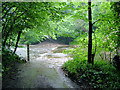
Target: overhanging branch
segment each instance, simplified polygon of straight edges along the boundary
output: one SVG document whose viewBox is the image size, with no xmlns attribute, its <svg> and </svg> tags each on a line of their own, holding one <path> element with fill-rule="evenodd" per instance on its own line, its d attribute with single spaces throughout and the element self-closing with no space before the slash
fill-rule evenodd
<svg viewBox="0 0 120 90">
<path fill-rule="evenodd" d="M 5 13 L 2 18 L 6 18 L 5 17 L 7 14 L 14 6 L 11 6 Z"/>
<path fill-rule="evenodd" d="M 99 19 L 94 22 L 91 24 L 93 25 L 98 21 L 102 19 Z"/>
</svg>

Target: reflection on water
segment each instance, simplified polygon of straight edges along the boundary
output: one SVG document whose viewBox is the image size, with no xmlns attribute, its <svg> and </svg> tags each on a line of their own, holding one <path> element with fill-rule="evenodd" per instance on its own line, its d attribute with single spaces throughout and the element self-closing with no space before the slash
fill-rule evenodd
<svg viewBox="0 0 120 90">
<path fill-rule="evenodd" d="M 63 54 L 62 51 L 66 49 L 69 49 L 69 47 L 68 45 L 56 44 L 58 43 L 43 42 L 43 43 L 35 45 L 30 45 L 30 62 L 22 64 L 17 65 L 20 70 L 18 73 L 19 74 L 15 77 L 14 75 L 14 80 L 11 80 L 7 81 L 5 88 L 6 87 L 25 88 L 78 88 L 79 86 L 74 83 L 68 78 L 64 75 L 61 69 L 62 64 L 70 59 L 72 59 L 67 57 L 67 54 Z M 26 47 L 22 48 L 18 48 L 16 52 L 19 55 L 25 58 L 26 58 Z"/>
</svg>

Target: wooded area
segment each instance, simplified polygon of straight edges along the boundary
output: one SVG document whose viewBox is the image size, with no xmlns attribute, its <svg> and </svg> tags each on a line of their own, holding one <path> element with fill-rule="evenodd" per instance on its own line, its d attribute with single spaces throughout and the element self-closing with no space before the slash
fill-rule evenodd
<svg viewBox="0 0 120 90">
<path fill-rule="evenodd" d="M 8 71 L 7 68 L 11 64 L 10 61 L 12 58 L 14 63 L 15 62 L 20 59 L 19 56 L 16 56 L 15 53 L 19 44 L 24 44 L 26 45 L 39 43 L 46 40 L 47 39 L 51 39 L 51 38 L 56 40 L 60 38 L 64 38 L 68 41 L 70 41 L 68 45 L 76 46 L 76 48 L 72 49 L 65 50 L 64 53 L 66 53 L 70 55 L 73 59 L 72 61 L 70 60 L 63 65 L 63 70 L 68 73 L 68 76 L 73 79 L 77 80 L 77 83 L 80 84 L 79 81 L 82 80 L 86 82 L 88 82 L 87 85 L 93 88 L 108 88 L 108 87 L 116 89 L 120 88 L 120 32 L 120 2 L 91 2 L 91 0 L 88 0 L 88 2 L 2 2 L 2 53 L 3 57 L 2 59 L 3 61 L 2 66 L 3 72 Z M 13 56 L 17 57 L 17 59 L 13 60 Z M 14 48 L 14 51 L 11 51 L 10 48 Z M 28 53 L 29 51 L 29 45 L 28 47 Z M 28 61 L 29 59 L 29 54 L 28 56 Z"/>
</svg>

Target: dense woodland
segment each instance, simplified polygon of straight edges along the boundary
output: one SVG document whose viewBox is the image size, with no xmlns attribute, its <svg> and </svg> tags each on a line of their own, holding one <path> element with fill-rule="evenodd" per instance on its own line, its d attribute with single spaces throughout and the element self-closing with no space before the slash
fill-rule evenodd
<svg viewBox="0 0 120 90">
<path fill-rule="evenodd" d="M 67 53 L 74 60 L 70 60 L 63 65 L 63 70 L 67 73 L 69 77 L 79 85 L 82 83 L 79 81 L 83 81 L 91 88 L 111 88 L 116 89 L 120 88 L 120 50 L 119 52 L 120 46 L 120 2 L 2 2 L 2 56 L 3 54 L 2 61 L 2 67 L 3 75 L 8 74 L 9 70 L 14 66 L 15 62 L 22 62 L 19 56 L 15 54 L 17 47 L 21 44 L 34 44 L 39 43 L 47 39 L 53 39 L 58 40 L 56 39 L 64 38 L 63 44 L 67 41 L 67 43 L 72 46 L 76 48 L 63 51 L 63 53 Z M 14 48 L 14 52 L 10 50 L 11 47 Z"/>
</svg>

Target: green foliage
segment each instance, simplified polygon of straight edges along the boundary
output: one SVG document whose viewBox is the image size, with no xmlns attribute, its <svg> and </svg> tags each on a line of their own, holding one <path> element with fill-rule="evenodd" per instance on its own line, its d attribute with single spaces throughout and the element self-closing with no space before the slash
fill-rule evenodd
<svg viewBox="0 0 120 90">
<path fill-rule="evenodd" d="M 56 39 L 58 37 L 70 37 L 75 38 L 73 42 L 70 44 L 77 45 L 77 48 L 64 51 L 66 53 L 70 54 L 70 56 L 74 59 L 67 62 L 63 65 L 64 69 L 67 70 L 72 77 L 77 78 L 78 82 L 81 79 L 90 83 L 88 83 L 91 87 L 96 88 L 107 88 L 107 87 L 115 89 L 119 87 L 120 82 L 120 78 L 118 77 L 118 73 L 115 68 L 108 63 L 102 60 L 95 61 L 95 65 L 87 64 L 87 60 L 88 34 L 88 6 L 87 2 L 23 2 L 3 2 L 2 5 L 2 37 L 3 42 L 8 42 L 4 44 L 9 45 L 11 42 L 13 46 L 16 42 L 17 36 L 19 31 L 22 31 L 21 40 L 22 41 L 26 44 L 27 43 L 32 44 L 36 42 L 39 42 L 47 38 L 52 38 Z M 120 25 L 120 21 L 119 2 L 118 3 L 112 2 L 102 2 L 96 3 L 92 2 L 92 16 L 93 28 L 94 28 L 92 36 L 93 41 L 91 42 L 93 43 L 92 48 L 92 55 L 95 51 L 97 55 L 103 52 L 110 52 L 114 54 L 115 54 L 115 50 L 119 47 L 119 39 L 120 33 L 119 29 Z M 13 55 L 11 51 L 4 49 L 3 54 L 3 69 L 4 71 L 8 71 L 13 66 L 16 61 L 19 61 L 19 57 L 17 55 Z"/>
<path fill-rule="evenodd" d="M 79 85 L 80 83 L 78 82 L 85 81 L 82 83 L 86 83 L 87 86 L 88 84 L 88 88 L 103 88 L 116 89 L 120 88 L 120 74 L 116 69 L 115 67 L 109 64 L 103 60 L 102 61 L 100 60 L 95 60 L 95 64 L 94 65 L 90 64 L 88 64 L 86 58 L 83 56 L 79 57 L 78 57 L 72 60 L 67 61 L 69 62 L 64 63 L 63 68 L 68 74 L 69 77 L 75 80 L 75 83 L 76 81 Z"/>
<path fill-rule="evenodd" d="M 55 33 L 57 37 L 61 37 L 59 36 L 66 37 L 70 37 L 75 38 L 77 36 L 77 32 L 75 32 L 75 30 L 77 27 L 77 26 L 73 20 L 73 18 L 69 17 L 67 17 L 61 20 L 62 21 L 55 22 L 51 21 L 49 22 L 52 29 L 55 30 Z"/>
<path fill-rule="evenodd" d="M 112 65 L 108 63 L 110 62 L 106 62 L 103 60 L 95 60 L 94 65 L 89 64 L 87 63 L 87 59 L 88 35 L 85 31 L 84 33 L 80 33 L 80 37 L 79 35 L 71 44 L 80 46 L 78 47 L 77 48 L 64 51 L 64 53 L 68 53 L 69 55 L 73 57 L 73 60 L 70 60 L 63 65 L 63 69 L 67 72 L 69 77 L 76 81 L 77 83 L 81 85 L 81 83 L 79 82 L 84 81 L 88 86 L 89 87 L 90 85 L 90 88 L 104 88 L 115 89 L 119 89 L 120 87 L 120 72 Z M 116 19 L 116 18 L 118 14 L 111 8 L 111 3 L 109 2 L 101 2 L 99 3 L 91 3 L 94 5 L 92 6 L 93 12 L 93 26 L 98 27 L 96 28 L 95 28 L 92 36 L 93 41 L 91 42 L 93 43 L 92 48 L 93 46 L 92 53 L 94 53 L 95 51 L 95 49 L 97 49 L 96 51 L 96 55 L 103 52 L 110 52 L 115 54 L 115 50 L 118 48 L 119 42 L 118 44 L 119 38 L 119 24 L 118 19 L 120 18 Z M 79 11 L 76 11 L 75 15 L 79 14 Z M 79 17 L 85 21 L 87 21 L 85 18 Z M 78 18 L 77 16 L 76 18 Z"/>
<path fill-rule="evenodd" d="M 14 52 L 8 49 L 4 48 L 2 52 L 2 68 L 3 74 L 6 74 L 11 71 L 9 70 L 13 70 L 11 69 L 16 65 L 14 64 L 18 62 L 22 63 L 25 61 L 22 61 L 18 55 L 12 53 Z"/>
<path fill-rule="evenodd" d="M 3 25 L 2 29 L 3 39 L 2 38 L 4 45 L 7 39 L 8 40 L 12 35 L 12 37 L 16 37 L 19 31 L 30 30 L 35 32 L 35 38 L 37 38 L 41 37 L 41 33 L 42 33 L 42 37 L 47 34 L 49 34 L 49 36 L 55 38 L 54 31 L 55 30 L 50 27 L 49 21 L 57 21 L 64 17 L 65 12 L 63 10 L 65 4 L 66 7 L 66 3 L 48 2 L 24 2 L 26 3 L 20 2 L 3 2 L 2 5 L 2 21 L 3 21 L 2 25 Z M 32 40 L 28 40 L 28 42 L 30 41 Z M 27 35 L 26 37 L 28 38 Z M 10 38 L 12 39 L 14 38 Z M 15 40 L 11 40 L 13 41 Z"/>
<path fill-rule="evenodd" d="M 36 36 L 38 35 L 35 34 L 35 32 L 29 31 L 25 32 L 24 32 L 21 37 L 20 43 L 27 44 L 27 43 L 32 44 L 40 42 L 40 38 Z"/>
</svg>

